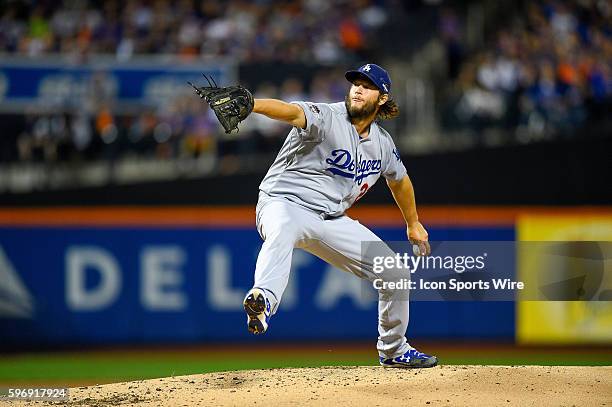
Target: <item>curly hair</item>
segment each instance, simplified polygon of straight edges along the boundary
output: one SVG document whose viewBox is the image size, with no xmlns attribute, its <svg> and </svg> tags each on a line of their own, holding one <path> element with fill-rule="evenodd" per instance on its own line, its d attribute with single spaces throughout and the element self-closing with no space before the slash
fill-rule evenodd
<svg viewBox="0 0 612 407">
<path fill-rule="evenodd" d="M 377 119 L 381 120 L 385 120 L 394 118 L 398 116 L 400 112 L 399 107 L 393 99 L 389 98 L 384 104 L 380 106 L 377 115 Z"/>
</svg>

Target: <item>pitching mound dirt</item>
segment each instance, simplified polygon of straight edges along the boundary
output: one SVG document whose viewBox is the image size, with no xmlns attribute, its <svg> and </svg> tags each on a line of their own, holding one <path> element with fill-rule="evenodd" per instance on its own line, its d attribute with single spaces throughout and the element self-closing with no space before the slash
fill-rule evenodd
<svg viewBox="0 0 612 407">
<path fill-rule="evenodd" d="M 403 406 L 407 405 L 488 406 L 496 405 L 545 406 L 612 406 L 612 367 L 472 366 L 446 366 L 420 370 L 391 369 L 363 367 L 344 367 L 281 369 L 225 372 L 157 379 L 70 389 L 70 406 L 147 405 L 182 406 L 225 405 L 239 406 L 248 405 L 269 406 L 326 405 Z"/>
</svg>

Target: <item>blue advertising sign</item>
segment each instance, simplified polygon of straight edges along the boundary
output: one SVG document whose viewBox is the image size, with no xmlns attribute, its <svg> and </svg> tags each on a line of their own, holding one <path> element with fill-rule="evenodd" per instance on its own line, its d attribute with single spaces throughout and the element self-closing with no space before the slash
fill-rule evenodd
<svg viewBox="0 0 612 407">
<path fill-rule="evenodd" d="M 0 233 L 0 345 L 23 344 L 82 344 L 245 340 L 251 335 L 247 332 L 242 304 L 243 296 L 252 285 L 254 267 L 261 240 L 254 228 L 185 228 L 107 227 L 103 228 L 37 227 L 2 227 Z M 272 318 L 270 331 L 256 340 L 352 339 L 376 339 L 376 302 L 363 295 L 361 280 L 350 274 L 339 271 L 307 253 L 295 250 L 291 278 L 279 312 Z M 514 305 L 510 302 L 480 303 L 412 302 L 409 337 L 450 338 L 465 337 L 514 338 Z M 482 239 L 514 240 L 513 228 L 485 229 L 431 229 L 429 234 L 457 238 L 471 236 Z M 375 230 L 384 240 L 400 240 L 406 236 L 402 227 Z"/>
<path fill-rule="evenodd" d="M 228 63 L 161 63 L 152 61 L 145 63 L 94 62 L 85 64 L 74 64 L 42 60 L 23 61 L 0 58 L 0 102 L 3 106 L 14 104 L 18 105 L 31 104 L 71 107 L 81 106 L 87 102 L 87 98 L 95 98 L 127 103 L 160 104 L 170 100 L 177 95 L 192 91 L 186 82 L 203 83 L 202 73 L 212 76 L 218 84 L 226 84 L 236 81 L 235 67 Z"/>
</svg>

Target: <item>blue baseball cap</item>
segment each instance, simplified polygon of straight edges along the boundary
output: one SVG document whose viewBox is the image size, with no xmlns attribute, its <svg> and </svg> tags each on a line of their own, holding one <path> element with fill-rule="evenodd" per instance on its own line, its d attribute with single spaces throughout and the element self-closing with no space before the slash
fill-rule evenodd
<svg viewBox="0 0 612 407">
<path fill-rule="evenodd" d="M 345 73 L 345 77 L 348 81 L 352 82 L 358 78 L 364 76 L 376 85 L 377 88 L 383 93 L 390 93 L 391 87 L 391 81 L 387 71 L 378 65 L 369 63 L 362 66 L 356 70 L 350 70 Z"/>
</svg>

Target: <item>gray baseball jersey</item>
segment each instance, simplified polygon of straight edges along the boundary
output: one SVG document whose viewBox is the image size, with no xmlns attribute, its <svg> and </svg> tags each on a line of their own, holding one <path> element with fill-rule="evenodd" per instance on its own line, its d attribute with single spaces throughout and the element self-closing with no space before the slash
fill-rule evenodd
<svg viewBox="0 0 612 407">
<path fill-rule="evenodd" d="M 270 196 L 283 197 L 318 213 L 336 217 L 342 214 L 367 192 L 382 174 L 386 179 L 401 180 L 407 173 L 396 147 L 388 132 L 375 122 L 371 125 L 368 138 L 361 138 L 350 121 L 344 102 L 330 104 L 305 102 L 292 102 L 301 106 L 305 113 L 307 125 L 306 129 L 293 128 L 288 135 L 276 159 L 260 185 L 260 190 Z"/>
</svg>

